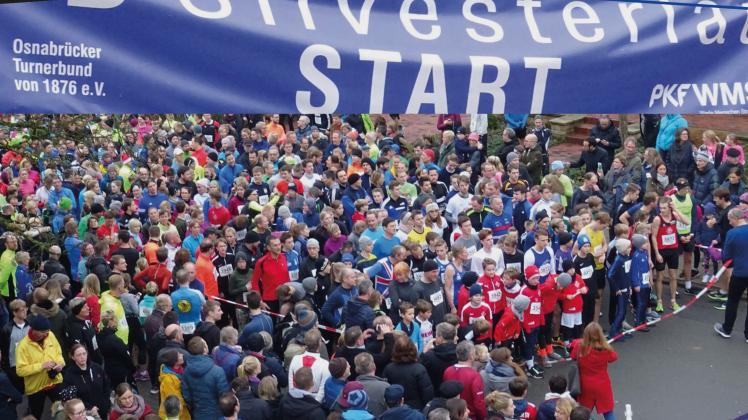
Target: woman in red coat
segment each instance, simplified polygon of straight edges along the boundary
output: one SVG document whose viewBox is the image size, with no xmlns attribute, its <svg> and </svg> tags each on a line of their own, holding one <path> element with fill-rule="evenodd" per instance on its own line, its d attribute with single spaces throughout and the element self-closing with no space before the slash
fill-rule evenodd
<svg viewBox="0 0 748 420">
<path fill-rule="evenodd" d="M 582 340 L 576 340 L 572 345 L 572 358 L 578 361 L 581 389 L 581 394 L 577 400 L 580 404 L 590 409 L 595 409 L 604 416 L 605 420 L 614 420 L 615 416 L 613 412 L 614 406 L 614 400 L 611 382 L 608 372 L 608 364 L 617 361 L 617 355 L 605 338 L 602 328 L 598 323 L 592 322 L 585 328 Z"/>
</svg>

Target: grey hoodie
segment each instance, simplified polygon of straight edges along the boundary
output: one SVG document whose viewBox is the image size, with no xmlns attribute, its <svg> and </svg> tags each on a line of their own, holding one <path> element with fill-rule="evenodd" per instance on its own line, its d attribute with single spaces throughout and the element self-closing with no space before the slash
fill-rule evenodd
<svg viewBox="0 0 748 420">
<path fill-rule="evenodd" d="M 508 383 L 517 376 L 514 370 L 511 366 L 504 364 L 498 364 L 490 359 L 485 369 L 480 372 L 481 377 L 484 383 L 484 395 L 488 395 L 491 391 L 509 392 Z"/>
</svg>

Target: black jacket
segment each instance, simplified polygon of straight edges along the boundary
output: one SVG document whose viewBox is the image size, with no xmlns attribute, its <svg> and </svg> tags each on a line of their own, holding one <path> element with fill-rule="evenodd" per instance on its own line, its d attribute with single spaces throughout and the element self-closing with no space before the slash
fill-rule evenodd
<svg viewBox="0 0 748 420">
<path fill-rule="evenodd" d="M 442 383 L 443 374 L 449 366 L 451 366 L 457 363 L 456 352 L 456 344 L 449 342 L 434 346 L 434 348 L 425 353 L 421 357 L 421 362 L 428 372 L 436 394 L 439 395 L 439 388 Z"/>
<path fill-rule="evenodd" d="M 348 379 L 352 380 L 358 376 L 358 372 L 356 372 L 354 360 L 357 355 L 361 353 L 370 353 L 372 356 L 376 366 L 385 366 L 390 362 L 392 350 L 394 346 L 394 336 L 391 332 L 384 335 L 384 345 L 381 352 L 375 353 L 368 351 L 365 347 L 361 348 L 357 348 L 341 347 L 336 353 L 336 357 L 341 357 L 346 359 L 350 365 L 351 374 Z"/>
<path fill-rule="evenodd" d="M 220 330 L 214 323 L 208 322 L 203 321 L 198 324 L 195 331 L 195 335 L 203 338 L 206 342 L 208 346 L 209 351 L 212 352 L 212 350 L 220 344 Z"/>
<path fill-rule="evenodd" d="M 411 407 L 419 410 L 423 408 L 425 404 L 434 397 L 434 391 L 430 377 L 425 367 L 418 362 L 405 364 L 392 362 L 384 370 L 383 377 L 387 379 L 390 384 L 398 384 L 404 387 L 405 393 L 405 404 Z"/>
<path fill-rule="evenodd" d="M 272 420 L 272 413 L 270 407 L 267 402 L 254 395 L 252 391 L 248 389 L 248 390 L 237 391 L 236 396 L 240 404 L 239 418 L 247 419 L 266 420 Z"/>
<path fill-rule="evenodd" d="M 0 418 L 7 419 L 11 419 L 17 417 L 16 409 L 16 405 L 22 402 L 23 396 L 12 384 L 8 377 L 5 373 L 0 372 Z"/>
<path fill-rule="evenodd" d="M 100 413 L 108 413 L 111 403 L 109 399 L 111 388 L 108 377 L 104 372 L 103 368 L 98 363 L 89 363 L 85 370 L 80 369 L 74 362 L 66 366 L 62 372 L 64 382 L 66 386 L 74 385 L 77 389 L 76 397 L 82 400 L 87 410 L 95 406 L 98 407 Z"/>
<path fill-rule="evenodd" d="M 309 394 L 305 394 L 299 398 L 291 396 L 292 393 L 299 397 L 297 390 L 294 390 L 283 396 L 281 400 L 278 418 L 281 420 L 297 420 L 302 418 L 312 420 L 326 420 L 326 415 L 320 403 L 314 397 Z"/>
<path fill-rule="evenodd" d="M 103 258 L 99 256 L 91 256 L 86 263 L 86 267 L 89 273 L 95 274 L 99 280 L 102 292 L 108 290 L 108 285 L 107 281 L 112 272 L 110 267 L 107 261 Z"/>
<path fill-rule="evenodd" d="M 606 146 L 601 143 L 597 145 L 600 148 L 604 149 L 609 157 L 607 163 L 609 164 L 604 168 L 607 171 L 617 148 L 620 148 L 622 143 L 619 130 L 611 123 L 607 129 L 603 129 L 599 124 L 592 128 L 588 137 L 591 144 L 595 144 L 596 139 L 607 140 L 609 144 Z"/>
<path fill-rule="evenodd" d="M 666 164 L 668 175 L 673 183 L 679 178 L 684 178 L 689 181 L 689 185 L 693 185 L 693 180 L 695 168 L 695 162 L 693 156 L 693 144 L 689 141 L 675 141 L 667 154 Z"/>
<path fill-rule="evenodd" d="M 97 336 L 100 352 L 105 361 L 105 371 L 110 381 L 117 384 L 124 382 L 131 377 L 135 369 L 134 365 L 127 347 L 121 339 L 115 335 L 115 330 L 108 328 L 104 328 Z"/>
<path fill-rule="evenodd" d="M 101 364 L 102 360 L 97 346 L 94 345 L 95 331 L 93 327 L 86 324 L 86 322 L 73 315 L 71 315 L 66 322 L 67 327 L 65 331 L 66 335 L 66 348 L 69 349 L 73 344 L 78 343 L 83 344 L 87 349 L 89 356 L 89 360 Z"/>
<path fill-rule="evenodd" d="M 399 307 L 401 302 L 409 302 L 415 306 L 418 299 L 418 294 L 415 288 L 415 284 L 413 280 L 403 283 L 393 280 L 389 285 L 389 296 L 390 302 L 389 315 L 395 325 L 400 322 Z"/>
<path fill-rule="evenodd" d="M 585 172 L 597 172 L 598 163 L 602 164 L 604 170 L 607 170 L 607 152 L 601 148 L 597 147 L 591 151 L 583 151 L 580 156 L 579 160 L 570 164 L 571 168 L 576 168 L 584 166 Z"/>
</svg>

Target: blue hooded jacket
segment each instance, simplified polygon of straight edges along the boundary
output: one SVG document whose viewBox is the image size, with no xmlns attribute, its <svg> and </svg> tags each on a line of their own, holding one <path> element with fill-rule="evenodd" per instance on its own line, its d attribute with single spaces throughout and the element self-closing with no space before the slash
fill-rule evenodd
<svg viewBox="0 0 748 420">
<path fill-rule="evenodd" d="M 221 415 L 218 405 L 218 401 L 222 393 L 229 390 L 229 386 L 222 368 L 215 365 L 212 359 L 206 355 L 197 355 L 189 358 L 182 379 L 181 388 L 184 399 L 190 408 L 193 418 L 200 419 L 210 419 L 219 418 Z"/>
<path fill-rule="evenodd" d="M 651 284 L 648 252 L 643 249 L 634 249 L 631 259 L 631 263 L 630 274 L 632 287 L 651 288 Z M 646 275 L 647 284 L 643 284 Z"/>
<path fill-rule="evenodd" d="M 688 122 L 679 114 L 665 114 L 660 121 L 660 126 L 656 141 L 656 148 L 658 152 L 668 152 L 675 140 L 675 135 L 679 128 L 688 128 Z"/>
<path fill-rule="evenodd" d="M 615 259 L 608 271 L 608 277 L 611 287 L 611 293 L 630 288 L 632 283 L 631 277 L 630 258 L 620 255 L 616 255 Z M 627 265 L 629 266 L 627 270 Z"/>
</svg>

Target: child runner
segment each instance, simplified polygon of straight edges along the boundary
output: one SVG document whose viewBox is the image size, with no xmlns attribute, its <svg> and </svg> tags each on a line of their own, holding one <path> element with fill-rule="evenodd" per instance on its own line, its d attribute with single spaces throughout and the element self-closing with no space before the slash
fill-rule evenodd
<svg viewBox="0 0 748 420">
<path fill-rule="evenodd" d="M 630 256 L 631 248 L 631 242 L 626 239 L 617 239 L 616 244 L 617 256 L 608 271 L 608 276 L 611 286 L 610 294 L 615 294 L 617 300 L 615 318 L 611 321 L 611 325 L 609 333 L 609 338 L 613 338 L 621 332 L 623 322 L 625 319 L 628 308 L 630 298 L 631 278 L 631 260 Z M 621 340 L 625 340 L 625 335 Z"/>
<path fill-rule="evenodd" d="M 541 291 L 538 289 L 540 277 L 538 267 L 531 265 L 525 268 L 526 286 L 522 288 L 521 295 L 527 296 L 530 300 L 530 304 L 524 314 L 523 320 L 524 338 L 522 353 L 523 358 L 526 360 L 527 371 L 527 375 L 536 378 L 543 378 L 543 373 L 539 368 L 534 365 L 534 355 L 535 345 L 537 344 L 539 331 L 543 321 Z"/>
<path fill-rule="evenodd" d="M 631 241 L 633 246 L 633 251 L 631 257 L 631 270 L 632 296 L 636 297 L 631 299 L 635 302 L 634 309 L 634 321 L 636 326 L 646 323 L 646 311 L 651 291 L 650 272 L 649 241 L 646 236 L 638 234 L 634 234 Z M 645 327 L 639 331 L 649 332 L 649 327 Z"/>
</svg>

